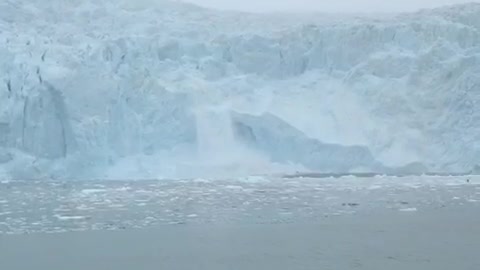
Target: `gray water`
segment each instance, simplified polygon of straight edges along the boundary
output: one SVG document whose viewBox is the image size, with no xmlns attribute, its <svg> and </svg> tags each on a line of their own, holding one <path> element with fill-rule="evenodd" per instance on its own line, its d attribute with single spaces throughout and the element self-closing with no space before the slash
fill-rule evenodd
<svg viewBox="0 0 480 270">
<path fill-rule="evenodd" d="M 361 179 L 346 177 L 337 179 L 258 179 L 211 181 L 201 180 L 177 181 L 3 182 L 0 186 L 0 269 L 15 270 L 136 269 L 388 269 L 480 269 L 480 180 L 474 177 L 467 183 L 463 177 L 413 177 L 409 178 L 383 177 Z"/>
</svg>

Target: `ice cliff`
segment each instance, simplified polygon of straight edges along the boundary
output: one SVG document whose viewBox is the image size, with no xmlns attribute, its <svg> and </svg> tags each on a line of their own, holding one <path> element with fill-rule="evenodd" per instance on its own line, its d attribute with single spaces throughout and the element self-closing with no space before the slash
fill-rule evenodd
<svg viewBox="0 0 480 270">
<path fill-rule="evenodd" d="M 160 1 L 6 0 L 0 3 L 0 177 L 18 179 L 160 178 L 165 177 L 229 176 L 249 174 L 265 174 L 295 170 L 324 172 L 403 171 L 401 170 L 457 172 L 470 171 L 480 160 L 480 4 L 467 4 L 388 17 L 313 15 L 257 15 L 209 10 L 177 2 Z"/>
</svg>

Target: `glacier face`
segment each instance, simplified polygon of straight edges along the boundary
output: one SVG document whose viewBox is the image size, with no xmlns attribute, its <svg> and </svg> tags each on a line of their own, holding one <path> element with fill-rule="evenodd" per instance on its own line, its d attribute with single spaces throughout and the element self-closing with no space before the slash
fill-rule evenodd
<svg viewBox="0 0 480 270">
<path fill-rule="evenodd" d="M 59 1 L 22 0 L 1 2 L 0 8 L 0 178 L 143 178 L 224 176 L 304 170 L 327 172 L 390 171 L 413 163 L 432 171 L 462 172 L 471 170 L 480 159 L 480 4 L 469 4 L 398 15 L 392 18 L 273 15 L 218 12 L 176 2 L 162 1 Z"/>
</svg>

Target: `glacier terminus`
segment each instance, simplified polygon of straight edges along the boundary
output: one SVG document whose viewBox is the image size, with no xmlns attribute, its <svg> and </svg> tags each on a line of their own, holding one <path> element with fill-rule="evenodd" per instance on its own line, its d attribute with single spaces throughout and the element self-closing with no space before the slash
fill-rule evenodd
<svg viewBox="0 0 480 270">
<path fill-rule="evenodd" d="M 12 179 L 142 179 L 238 176 L 295 172 L 420 174 L 430 172 L 461 173 L 476 170 L 480 161 L 480 4 L 467 4 L 388 16 L 311 14 L 307 16 L 259 15 L 236 12 L 221 12 L 178 2 L 160 1 L 71 1 L 9 0 L 0 4 L 0 178 Z"/>
</svg>

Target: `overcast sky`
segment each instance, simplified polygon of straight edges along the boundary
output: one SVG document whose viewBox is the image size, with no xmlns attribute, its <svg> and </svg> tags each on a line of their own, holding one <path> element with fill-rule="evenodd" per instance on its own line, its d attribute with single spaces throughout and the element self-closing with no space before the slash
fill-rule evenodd
<svg viewBox="0 0 480 270">
<path fill-rule="evenodd" d="M 221 9 L 228 9 L 246 11 L 270 12 L 273 11 L 292 11 L 296 12 L 301 11 L 340 12 L 391 12 L 412 11 L 424 8 L 436 7 L 451 4 L 471 2 L 480 2 L 480 0 L 472 0 L 468 1 L 464 0 L 185 0 L 199 5 Z"/>
</svg>

